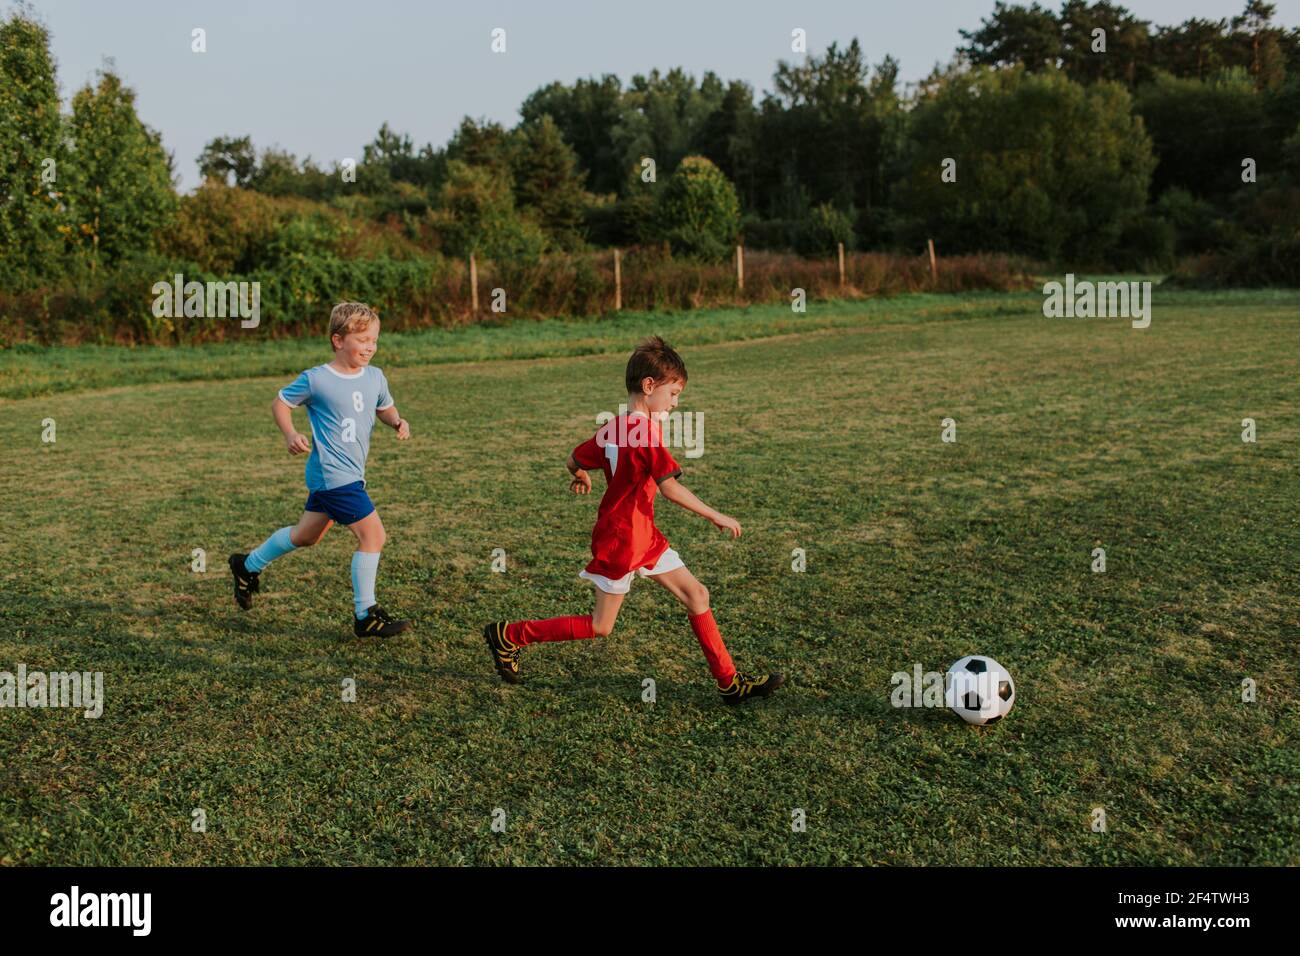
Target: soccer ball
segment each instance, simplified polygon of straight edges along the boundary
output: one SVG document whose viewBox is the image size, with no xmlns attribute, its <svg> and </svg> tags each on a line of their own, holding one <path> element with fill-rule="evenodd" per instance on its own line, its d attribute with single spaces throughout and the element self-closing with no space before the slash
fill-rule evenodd
<svg viewBox="0 0 1300 956">
<path fill-rule="evenodd" d="M 1010 711 L 1015 699 L 1014 683 L 1008 671 L 990 657 L 971 655 L 958 660 L 948 671 L 945 678 L 945 703 L 969 724 L 984 725 L 998 721 Z"/>
</svg>

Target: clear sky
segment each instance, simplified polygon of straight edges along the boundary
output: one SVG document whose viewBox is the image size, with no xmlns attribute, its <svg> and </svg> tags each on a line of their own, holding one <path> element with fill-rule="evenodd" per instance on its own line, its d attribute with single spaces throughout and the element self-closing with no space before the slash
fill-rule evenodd
<svg viewBox="0 0 1300 956">
<path fill-rule="evenodd" d="M 625 83 L 635 74 L 681 66 L 698 79 L 705 71 L 748 82 L 760 99 L 779 59 L 793 60 L 789 35 L 796 26 L 806 30 L 811 54 L 857 37 L 874 65 L 888 52 L 901 61 L 902 80 L 912 83 L 949 58 L 961 41 L 958 29 L 973 29 L 993 9 L 993 0 L 640 0 L 468 0 L 456 3 L 428 0 L 32 0 L 31 6 L 50 29 L 64 99 L 91 80 L 106 56 L 137 94 L 137 108 L 144 121 L 161 132 L 186 189 L 198 184 L 195 159 L 206 142 L 218 135 L 250 135 L 258 148 L 276 145 L 326 166 L 345 157 L 357 157 L 385 120 L 420 144 L 444 145 L 464 115 L 515 125 L 523 98 L 546 83 L 614 73 Z M 1217 19 L 1239 14 L 1245 0 L 1130 0 L 1124 5 L 1142 19 L 1168 25 L 1195 16 Z M 1278 22 L 1289 28 L 1300 24 L 1300 0 L 1276 0 Z M 191 53 L 191 30 L 206 29 L 207 53 Z M 506 29 L 506 54 L 489 50 L 494 27 Z"/>
</svg>

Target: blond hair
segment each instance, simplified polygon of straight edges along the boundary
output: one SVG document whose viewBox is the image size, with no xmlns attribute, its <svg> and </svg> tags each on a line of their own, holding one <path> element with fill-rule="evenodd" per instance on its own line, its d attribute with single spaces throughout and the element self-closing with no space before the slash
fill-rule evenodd
<svg viewBox="0 0 1300 956">
<path fill-rule="evenodd" d="M 329 333 L 331 345 L 335 334 L 345 337 L 351 333 L 361 331 L 368 327 L 372 321 L 379 321 L 379 316 L 375 311 L 365 304 L 356 302 L 344 302 L 338 304 L 331 310 Z"/>
</svg>

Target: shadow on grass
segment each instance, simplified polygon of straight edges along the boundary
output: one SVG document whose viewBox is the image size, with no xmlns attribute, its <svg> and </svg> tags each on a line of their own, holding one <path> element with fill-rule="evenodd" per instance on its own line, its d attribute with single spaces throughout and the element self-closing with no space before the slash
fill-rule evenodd
<svg viewBox="0 0 1300 956">
<path fill-rule="evenodd" d="M 565 665 L 553 660 L 525 675 L 522 685 L 505 685 L 495 672 L 477 634 L 468 631 L 437 648 L 469 661 L 481 656 L 481 665 L 462 666 L 414 662 L 402 656 L 424 651 L 438 632 L 427 625 L 391 639 L 356 638 L 338 618 L 293 621 L 293 630 L 285 627 L 282 613 L 272 619 L 224 605 L 190 607 L 181 617 L 187 627 L 216 637 L 203 641 L 179 634 L 139 635 L 128 632 L 131 623 L 146 620 L 165 633 L 170 608 L 154 614 L 125 612 L 101 601 L 53 601 L 20 594 L 3 616 L 8 633 L 23 633 L 19 641 L 44 643 L 70 667 L 77 667 L 79 653 L 109 651 L 112 664 L 190 677 L 201 675 L 213 679 L 262 674 L 267 685 L 319 686 L 322 669 L 365 667 L 368 679 L 392 679 L 402 684 L 426 684 L 431 695 L 472 693 L 476 698 L 490 691 L 504 695 L 503 706 L 523 703 L 532 697 L 549 707 L 563 698 L 566 710 L 598 713 L 622 704 L 629 713 L 652 707 L 675 711 L 683 707 L 704 714 L 728 714 L 744 720 L 746 714 L 777 714 L 789 719 L 822 718 L 841 720 L 898 721 L 927 726 L 952 719 L 946 708 L 893 708 L 881 694 L 825 693 L 810 679 L 791 675 L 776 696 L 727 707 L 709 680 L 658 681 L 655 705 L 642 702 L 641 678 L 634 674 L 571 674 Z M 42 608 L 42 618 L 22 614 L 24 608 Z M 53 633 L 42 633 L 41 619 L 52 621 Z M 219 649 L 229 656 L 217 660 L 212 652 Z M 409 687 L 394 687 L 391 693 L 409 692 Z"/>
</svg>

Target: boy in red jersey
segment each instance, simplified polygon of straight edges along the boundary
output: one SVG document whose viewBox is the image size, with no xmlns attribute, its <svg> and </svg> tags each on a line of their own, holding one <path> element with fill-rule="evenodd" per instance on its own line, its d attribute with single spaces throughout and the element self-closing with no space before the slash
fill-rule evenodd
<svg viewBox="0 0 1300 956">
<path fill-rule="evenodd" d="M 572 492 L 588 495 L 593 485 L 586 469 L 602 469 L 608 482 L 592 537 L 592 560 L 580 576 L 592 581 L 597 590 L 593 614 L 488 624 L 483 632 L 498 673 L 507 683 L 519 683 L 519 658 L 523 647 L 540 642 L 590 638 L 609 635 L 634 576 L 649 577 L 673 594 L 687 609 L 690 623 L 726 704 L 736 704 L 753 697 L 768 697 L 784 682 L 781 674 L 749 676 L 736 672 L 710 609 L 708 590 L 694 577 L 654 524 L 653 503 L 657 491 L 670 501 L 704 517 L 736 539 L 742 532 L 737 521 L 708 507 L 677 480 L 683 472 L 663 443 L 659 420 L 675 407 L 688 375 L 680 356 L 656 335 L 635 349 L 627 365 L 628 413 L 604 424 L 594 437 L 579 445 L 568 458 Z"/>
</svg>

